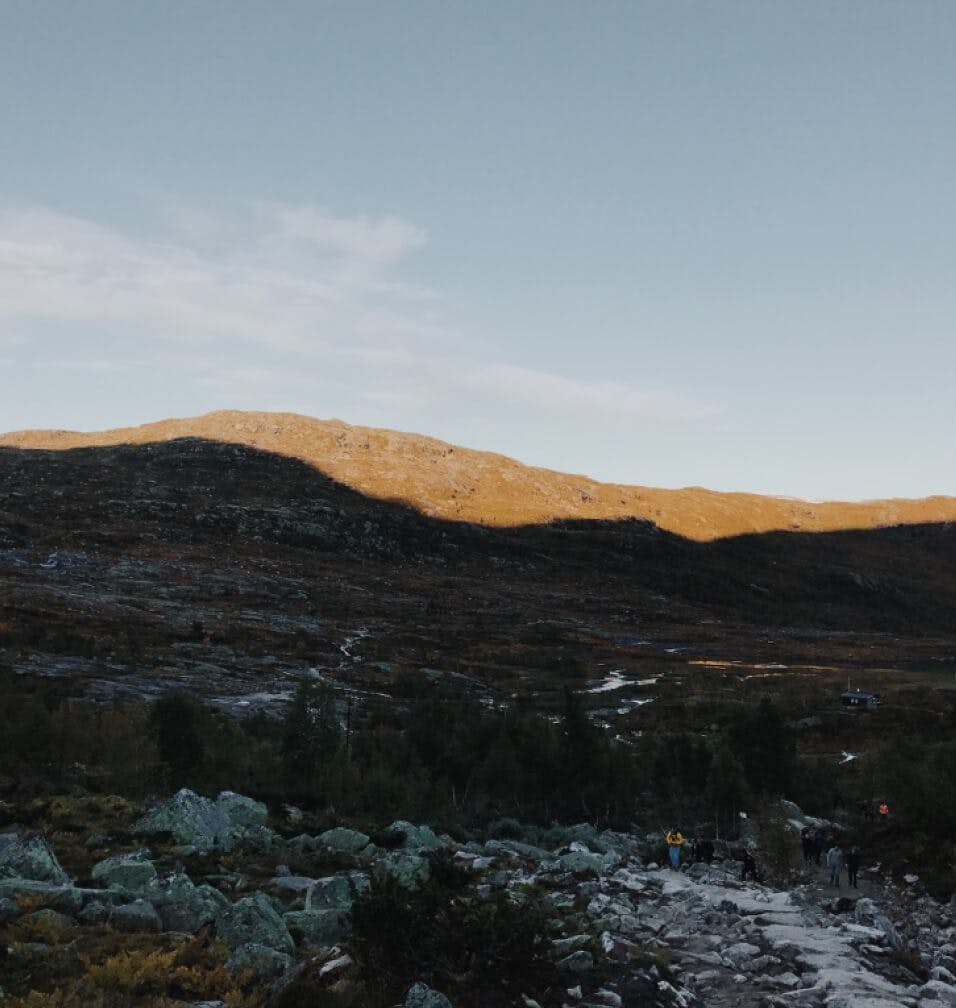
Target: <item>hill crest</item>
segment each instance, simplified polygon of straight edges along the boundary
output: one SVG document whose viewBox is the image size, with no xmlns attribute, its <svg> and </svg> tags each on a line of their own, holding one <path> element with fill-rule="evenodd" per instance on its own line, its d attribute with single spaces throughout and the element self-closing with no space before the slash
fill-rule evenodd
<svg viewBox="0 0 956 1008">
<path fill-rule="evenodd" d="M 292 413 L 219 411 L 193 418 L 171 419 L 129 428 L 87 433 L 61 430 L 18 431 L 0 436 L 0 446 L 46 450 L 162 442 L 189 437 L 240 444 L 302 461 L 369 497 L 403 502 L 432 517 L 500 527 L 564 519 L 595 520 L 634 518 L 650 520 L 661 528 L 697 541 L 779 530 L 813 532 L 876 528 L 893 525 L 956 521 L 956 498 L 940 496 L 855 502 L 819 502 L 792 498 L 712 491 L 698 487 L 666 489 L 598 482 L 592 478 L 530 466 L 499 454 L 460 447 L 423 435 L 351 425 L 337 419 L 319 420 Z"/>
</svg>

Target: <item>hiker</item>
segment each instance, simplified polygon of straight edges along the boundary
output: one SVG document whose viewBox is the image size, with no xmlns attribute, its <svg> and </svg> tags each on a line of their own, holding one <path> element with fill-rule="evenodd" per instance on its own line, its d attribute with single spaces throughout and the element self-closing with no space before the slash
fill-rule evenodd
<svg viewBox="0 0 956 1008">
<path fill-rule="evenodd" d="M 826 864 L 830 871 L 830 885 L 840 889 L 840 877 L 844 864 L 844 853 L 835 840 L 833 846 L 828 850 L 826 858 Z"/>
<path fill-rule="evenodd" d="M 714 845 L 712 841 L 708 839 L 698 840 L 696 848 L 696 859 L 709 865 L 713 862 L 714 849 Z"/>
<path fill-rule="evenodd" d="M 801 832 L 801 845 L 804 863 L 809 865 L 814 859 L 814 845 L 812 832 L 810 827 L 804 827 Z"/>
<path fill-rule="evenodd" d="M 742 858 L 743 864 L 742 868 L 741 881 L 745 882 L 749 875 L 754 881 L 759 883 L 760 880 L 757 873 L 757 865 L 754 857 L 752 853 L 749 849 L 745 849 Z"/>
<path fill-rule="evenodd" d="M 679 829 L 673 828 L 666 835 L 665 839 L 668 846 L 668 853 L 671 867 L 674 871 L 679 870 L 681 848 L 684 843 L 684 838 Z"/>
<path fill-rule="evenodd" d="M 861 852 L 858 846 L 852 845 L 846 856 L 846 866 L 848 878 L 848 885 L 858 889 L 857 879 L 861 859 Z"/>
<path fill-rule="evenodd" d="M 826 845 L 826 841 L 823 832 L 818 829 L 813 832 L 813 844 L 814 862 L 818 867 L 821 863 L 821 856 Z"/>
</svg>

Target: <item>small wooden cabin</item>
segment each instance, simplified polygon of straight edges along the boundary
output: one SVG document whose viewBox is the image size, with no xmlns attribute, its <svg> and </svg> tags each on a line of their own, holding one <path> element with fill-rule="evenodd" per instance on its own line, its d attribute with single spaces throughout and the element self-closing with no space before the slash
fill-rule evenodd
<svg viewBox="0 0 956 1008">
<path fill-rule="evenodd" d="M 878 706 L 880 702 L 878 695 L 870 692 L 858 689 L 847 689 L 841 695 L 841 701 L 845 707 L 857 707 L 874 708 Z"/>
</svg>

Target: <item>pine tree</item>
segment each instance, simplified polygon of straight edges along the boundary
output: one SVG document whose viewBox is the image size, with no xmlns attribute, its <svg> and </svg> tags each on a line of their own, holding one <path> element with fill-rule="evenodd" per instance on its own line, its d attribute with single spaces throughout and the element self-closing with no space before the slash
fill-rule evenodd
<svg viewBox="0 0 956 1008">
<path fill-rule="evenodd" d="M 337 715 L 333 689 L 328 685 L 303 676 L 298 682 L 284 720 L 281 752 L 283 769 L 287 782 L 305 794 L 315 796 L 327 779 L 342 749 L 342 728 Z"/>
</svg>

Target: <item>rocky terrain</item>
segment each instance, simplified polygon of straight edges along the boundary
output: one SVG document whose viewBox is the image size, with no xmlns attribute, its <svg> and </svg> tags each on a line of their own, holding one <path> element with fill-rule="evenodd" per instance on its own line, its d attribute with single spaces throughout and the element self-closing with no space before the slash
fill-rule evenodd
<svg viewBox="0 0 956 1008">
<path fill-rule="evenodd" d="M 885 500 L 860 503 L 820 502 L 738 493 L 718 493 L 697 487 L 673 490 L 599 483 L 591 478 L 527 466 L 503 456 L 452 445 L 419 435 L 349 425 L 337 420 L 320 421 L 293 414 L 222 411 L 198 417 L 101 432 L 25 431 L 0 436 L 0 446 L 45 450 L 152 444 L 187 438 L 241 445 L 305 462 L 335 481 L 377 500 L 401 502 L 428 516 L 496 527 L 545 523 L 565 519 L 597 521 L 638 518 L 683 537 L 703 541 L 744 534 L 782 530 L 815 532 L 956 521 L 956 497 L 934 497 L 918 500 Z"/>
<path fill-rule="evenodd" d="M 105 831 L 70 838 L 71 877 L 42 833 L 15 826 L 0 834 L 0 917 L 6 942 L 3 981 L 8 993 L 22 993 L 43 969 L 49 984 L 81 973 L 80 962 L 103 931 L 151 938 L 76 983 L 123 983 L 130 1003 L 150 988 L 149 955 L 168 965 L 164 983 L 190 990 L 189 972 L 177 966 L 199 931 L 212 943 L 212 986 L 253 1004 L 307 1003 L 281 1000 L 297 989 L 308 991 L 308 1003 L 350 1005 L 363 987 L 363 905 L 373 891 L 416 893 L 435 885 L 435 871 L 461 875 L 446 900 L 533 908 L 542 915 L 543 935 L 529 962 L 499 963 L 500 976 L 455 975 L 435 966 L 404 989 L 406 1008 L 447 1008 L 464 988 L 499 989 L 477 1003 L 538 1005 L 780 1008 L 791 1005 L 843 1008 L 934 1008 L 956 1004 L 956 931 L 951 908 L 925 896 L 915 875 L 896 888 L 875 865 L 866 866 L 858 889 L 827 889 L 813 867 L 789 874 L 786 886 L 741 881 L 736 851 L 719 842 L 713 863 L 686 863 L 679 872 L 658 866 L 662 838 L 598 830 L 587 824 L 543 830 L 502 823 L 497 837 L 453 838 L 401 820 L 374 838 L 343 826 L 310 835 L 301 811 L 290 806 L 271 816 L 264 805 L 229 791 L 212 800 L 184 790 L 144 811 L 116 799 L 60 800 L 33 805 L 33 815 L 58 836 L 69 836 L 69 823 L 98 810 Z M 430 941 L 428 923 L 409 917 L 410 941 Z M 782 808 L 794 832 L 808 821 L 794 805 Z M 182 1003 L 224 1006 L 232 1001 L 182 998 Z M 134 960 L 140 971 L 120 972 Z M 482 941 L 478 930 L 462 939 Z"/>
<path fill-rule="evenodd" d="M 949 841 L 902 820 L 872 827 L 894 866 L 869 864 L 859 896 L 825 890 L 815 874 L 773 866 L 768 885 L 740 882 L 739 849 L 720 846 L 718 863 L 661 870 L 660 834 L 646 834 L 661 809 L 693 808 L 700 824 L 712 816 L 713 773 L 687 765 L 671 780 L 676 747 L 719 765 L 747 712 L 772 697 L 779 726 L 798 739 L 802 785 L 835 820 L 842 804 L 868 829 L 855 800 L 876 798 L 890 776 L 875 754 L 898 731 L 922 746 L 908 757 L 919 773 L 892 779 L 918 810 L 946 801 L 956 666 L 956 532 L 950 500 L 826 507 L 733 496 L 606 487 L 407 436 L 280 416 L 222 414 L 106 435 L 11 435 L 0 449 L 0 666 L 7 723 L 30 753 L 0 751 L 0 982 L 17 1008 L 128 1005 L 394 1005 L 422 1008 L 558 1005 L 859 1006 L 954 1004 L 955 938 L 949 903 Z M 552 794 L 572 775 L 585 786 L 591 769 L 573 762 L 603 752 L 637 775 L 614 831 L 589 825 L 523 825 L 496 811 L 495 801 L 526 801 L 488 785 L 509 776 L 507 733 L 481 727 L 488 746 L 444 778 L 442 730 L 454 712 L 470 710 L 454 724 L 465 740 L 476 710 L 510 726 L 529 753 L 552 752 Z M 325 805 L 320 781 L 301 810 L 289 806 L 279 726 L 301 681 L 332 688 L 345 743 L 335 754 L 338 791 L 364 819 L 346 819 Z M 156 740 L 155 701 L 188 692 L 218 714 L 195 729 L 218 733 L 192 768 Z M 383 795 L 460 812 L 455 825 L 377 824 L 366 774 L 387 773 Z M 273 803 L 224 792 L 216 800 L 185 791 L 160 802 L 191 771 Z M 838 699 L 848 680 L 884 695 L 879 710 L 843 716 Z M 783 792 L 760 782 L 763 756 L 755 749 L 745 770 L 761 802 Z M 72 728 L 81 722 L 127 748 L 107 755 Z M 939 851 L 925 883 L 904 878 L 934 844 Z M 446 688 L 432 725 L 422 683 Z M 415 790 L 431 751 L 429 791 Z M 587 716 L 574 734 L 572 696 Z M 584 815 L 611 823 L 609 805 Z M 362 737 L 361 769 L 348 733 Z"/>
<path fill-rule="evenodd" d="M 563 521 L 537 526 L 494 528 L 427 517 L 414 509 L 359 493 L 301 462 L 241 445 L 189 439 L 158 443 L 60 451 L 0 448 L 0 644 L 21 672 L 78 679 L 96 696 L 146 696 L 183 685 L 237 711 L 269 705 L 289 692 L 289 677 L 312 669 L 361 696 L 382 690 L 399 667 L 428 668 L 465 677 L 493 704 L 518 692 L 543 700 L 571 678 L 616 719 L 640 718 L 641 703 L 706 668 L 715 689 L 761 676 L 867 678 L 873 685 L 888 670 L 917 669 L 946 678 L 956 655 L 956 525 L 949 523 L 827 533 L 770 533 L 700 543 L 668 533 L 649 521 Z"/>
</svg>

